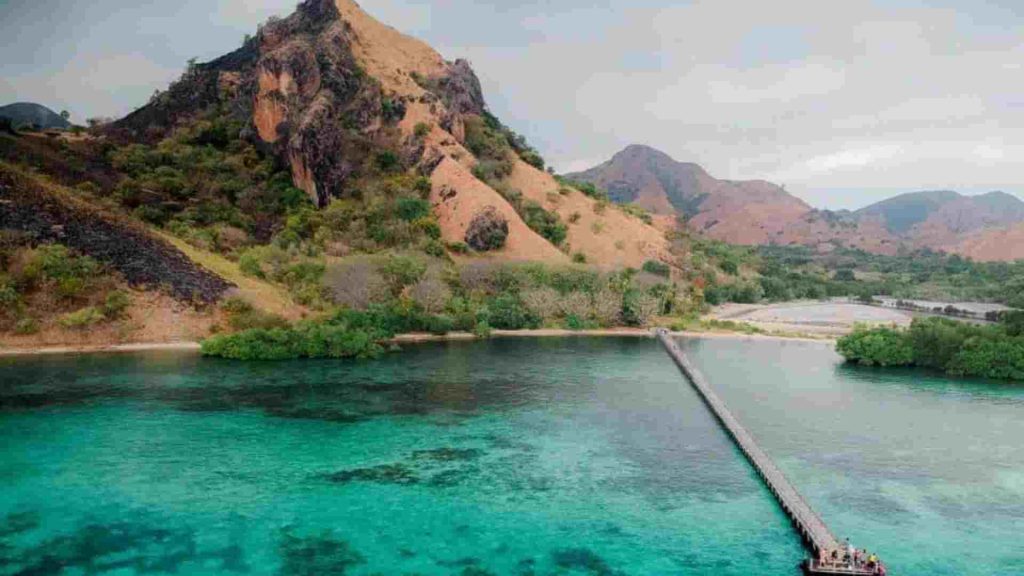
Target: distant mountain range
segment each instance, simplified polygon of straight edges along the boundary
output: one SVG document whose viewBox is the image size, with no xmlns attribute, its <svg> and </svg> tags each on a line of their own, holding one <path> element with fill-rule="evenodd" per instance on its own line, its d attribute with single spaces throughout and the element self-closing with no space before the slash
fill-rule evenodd
<svg viewBox="0 0 1024 576">
<path fill-rule="evenodd" d="M 658 214 L 684 216 L 690 229 L 709 237 L 737 244 L 804 244 L 827 250 L 840 245 L 886 254 L 925 248 L 961 254 L 979 260 L 1011 260 L 1024 258 L 1024 200 L 1003 192 L 992 192 L 977 196 L 965 196 L 953 191 L 928 191 L 903 194 L 852 212 L 816 210 L 781 187 L 766 181 L 732 181 L 715 179 L 697 164 L 678 162 L 662 152 L 647 146 L 631 145 L 605 163 L 585 171 L 566 175 L 570 179 L 591 183 L 607 191 L 614 202 L 636 204 Z"/>
<path fill-rule="evenodd" d="M 47 129 L 56 128 L 63 129 L 71 127 L 71 123 L 52 110 L 40 104 L 23 102 L 0 106 L 0 118 L 6 118 L 10 119 L 14 127 L 19 128 L 27 126 L 34 126 L 40 129 Z"/>
</svg>

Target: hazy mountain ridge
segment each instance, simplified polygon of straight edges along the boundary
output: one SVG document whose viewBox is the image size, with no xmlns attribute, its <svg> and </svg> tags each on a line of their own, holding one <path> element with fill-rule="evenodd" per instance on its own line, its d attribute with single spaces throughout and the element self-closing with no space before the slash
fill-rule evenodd
<svg viewBox="0 0 1024 576">
<path fill-rule="evenodd" d="M 779 186 L 763 181 L 732 181 L 715 179 L 696 163 L 678 162 L 662 152 L 647 146 L 631 145 L 600 166 L 566 176 L 606 189 L 613 201 L 637 204 L 656 213 L 684 216 L 691 230 L 715 239 L 738 244 L 804 244 L 827 250 L 838 244 L 884 254 L 895 254 L 901 250 L 926 248 L 961 253 L 982 260 L 1003 260 L 1024 258 L 1024 244 L 1017 242 L 998 242 L 994 238 L 1016 238 L 1016 228 L 1024 222 L 1024 201 L 1002 191 L 967 197 L 954 191 L 925 191 L 902 194 L 854 211 L 831 211 L 814 209 Z"/>
<path fill-rule="evenodd" d="M 0 118 L 8 118 L 15 128 L 28 127 L 35 127 L 39 129 L 65 129 L 70 127 L 71 123 L 52 110 L 40 104 L 28 102 L 17 102 L 0 107 Z"/>
</svg>

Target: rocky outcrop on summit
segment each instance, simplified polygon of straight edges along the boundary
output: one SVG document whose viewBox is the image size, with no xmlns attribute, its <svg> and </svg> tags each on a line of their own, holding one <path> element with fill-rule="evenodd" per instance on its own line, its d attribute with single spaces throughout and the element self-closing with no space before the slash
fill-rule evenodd
<svg viewBox="0 0 1024 576">
<path fill-rule="evenodd" d="M 423 147 L 402 147 L 403 131 L 399 128 L 411 103 L 426 105 L 438 118 L 443 129 L 455 131 L 461 114 L 482 114 L 485 108 L 479 81 L 465 60 L 448 63 L 438 57 L 427 65 L 419 64 L 396 79 L 389 74 L 375 75 L 384 64 L 374 48 L 382 45 L 404 57 L 416 52 L 387 36 L 399 34 L 370 19 L 349 0 L 307 0 L 290 17 L 270 20 L 241 48 L 212 62 L 191 65 L 185 75 L 148 104 L 114 124 L 110 132 L 137 139 L 157 140 L 197 112 L 215 106 L 249 124 L 248 136 L 274 149 L 280 160 L 291 167 L 295 185 L 306 191 L 318 206 L 345 193 L 346 185 L 366 172 L 377 151 L 403 149 L 405 162 L 412 165 L 419 160 Z"/>
<path fill-rule="evenodd" d="M 585 215 L 602 211 L 596 201 L 573 189 L 559 195 L 560 186 L 552 176 L 514 157 L 506 185 L 564 219 L 574 216 L 580 225 L 570 226 L 565 244 L 555 247 L 526 224 L 506 196 L 474 173 L 478 160 L 466 147 L 466 124 L 474 116 L 497 122 L 488 112 L 480 82 L 466 60 L 448 61 L 422 41 L 406 36 L 368 16 L 353 0 L 304 0 L 290 17 L 268 21 L 241 49 L 209 63 L 192 65 L 184 77 L 141 109 L 113 125 L 110 134 L 155 140 L 199 111 L 214 107 L 247 125 L 243 137 L 273 151 L 282 166 L 289 166 L 295 186 L 304 189 L 317 206 L 356 192 L 360 180 L 412 169 L 431 179 L 431 200 L 445 242 L 462 243 L 473 216 L 488 206 L 508 220 L 508 240 L 501 249 L 487 252 L 487 258 L 567 262 L 570 248 L 598 265 L 640 267 L 648 259 L 670 260 L 665 234 L 633 217 L 634 222 L 618 225 L 621 214 L 595 217 Z M 508 142 L 518 154 L 521 140 Z"/>
</svg>

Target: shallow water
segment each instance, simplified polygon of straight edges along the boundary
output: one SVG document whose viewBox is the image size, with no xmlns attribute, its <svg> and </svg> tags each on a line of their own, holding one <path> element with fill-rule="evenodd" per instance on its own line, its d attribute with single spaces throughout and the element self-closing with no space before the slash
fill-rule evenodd
<svg viewBox="0 0 1024 576">
<path fill-rule="evenodd" d="M 418 345 L 376 362 L 232 363 L 173 353 L 0 360 L 0 574 L 100 573 L 399 574 L 795 574 L 804 549 L 768 493 L 654 340 L 569 338 Z M 851 371 L 826 346 L 805 343 L 703 341 L 686 344 L 718 391 L 836 532 L 883 554 L 895 574 L 1024 574 L 1024 550 L 1018 542 L 1024 511 L 1024 386 L 932 378 L 919 372 Z"/>
</svg>

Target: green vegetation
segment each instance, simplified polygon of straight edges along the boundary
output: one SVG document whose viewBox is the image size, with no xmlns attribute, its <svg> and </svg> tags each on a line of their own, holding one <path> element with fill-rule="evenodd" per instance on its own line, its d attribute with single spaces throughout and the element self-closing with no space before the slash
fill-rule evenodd
<svg viewBox="0 0 1024 576">
<path fill-rule="evenodd" d="M 169 137 L 154 145 L 136 144 L 113 148 L 109 153 L 110 164 L 124 176 L 113 192 L 113 199 L 140 219 L 166 228 L 173 233 L 204 249 L 229 254 L 266 238 L 280 225 L 288 212 L 309 203 L 305 193 L 292 185 L 290 173 L 276 165 L 272 157 L 237 136 L 244 126 L 219 110 L 210 110 L 195 121 L 179 128 Z"/>
<path fill-rule="evenodd" d="M 1024 311 L 1007 314 L 1000 325 L 978 325 L 940 318 L 915 319 L 909 329 L 882 328 L 860 328 L 839 341 L 837 349 L 848 361 L 866 366 L 915 366 L 941 370 L 951 375 L 984 377 L 997 379 L 1024 380 Z"/>
<path fill-rule="evenodd" d="M 609 196 L 606 192 L 598 188 L 592 183 L 572 180 L 558 175 L 556 178 L 563 187 L 569 187 L 577 189 L 585 195 L 600 201 L 609 201 Z"/>
<path fill-rule="evenodd" d="M 497 191 L 513 206 L 528 226 L 554 245 L 559 246 L 564 242 L 567 234 L 567 227 L 556 213 L 547 210 L 537 202 L 523 199 L 522 192 L 509 186 L 503 180 L 513 172 L 515 154 L 519 154 L 521 158 L 529 163 L 534 159 L 539 163 L 538 168 L 543 169 L 543 161 L 530 150 L 524 152 L 516 147 L 515 140 L 491 117 L 471 116 L 465 119 L 466 137 L 466 146 L 478 158 L 478 163 L 474 169 L 474 175 Z"/>
<path fill-rule="evenodd" d="M 538 203 L 531 201 L 525 201 L 519 211 L 526 225 L 539 234 L 555 246 L 560 246 L 565 241 L 567 234 L 567 227 L 556 213 L 547 211 Z"/>
<path fill-rule="evenodd" d="M 651 215 L 646 209 L 634 204 L 623 204 L 619 205 L 620 209 L 627 214 L 639 219 L 647 224 L 653 224 L 653 219 Z"/>
<path fill-rule="evenodd" d="M 131 302 L 128 293 L 117 289 L 117 281 L 112 274 L 91 257 L 76 255 L 63 245 L 55 244 L 33 247 L 21 243 L 26 240 L 4 235 L 0 241 L 0 331 L 24 335 L 38 332 L 44 324 L 51 323 L 69 329 L 83 329 L 122 318 Z"/>
<path fill-rule="evenodd" d="M 1012 306 L 1024 306 L 1024 263 L 977 263 L 960 257 L 925 251 L 899 256 L 882 256 L 839 247 L 825 254 L 804 246 L 767 246 L 759 247 L 737 246 L 711 240 L 681 237 L 675 240 L 684 245 L 688 260 L 685 266 L 691 279 L 703 287 L 704 300 L 711 306 L 727 302 L 746 303 L 800 299 L 820 299 L 843 296 L 869 301 L 874 296 L 955 301 L 971 300 L 1003 303 Z"/>
<path fill-rule="evenodd" d="M 329 266 L 324 278 L 333 308 L 318 318 L 289 325 L 278 317 L 262 314 L 240 300 L 230 300 L 223 305 L 231 329 L 239 332 L 215 336 L 203 343 L 204 354 L 229 358 L 272 360 L 297 358 L 350 357 L 373 357 L 383 352 L 393 335 L 408 332 L 444 333 L 461 330 L 485 337 L 494 329 L 515 330 L 549 327 L 580 329 L 627 325 L 644 327 L 661 315 L 683 315 L 693 312 L 686 292 L 666 278 L 632 270 L 608 274 L 582 266 L 551 267 L 539 264 L 508 264 L 476 262 L 460 266 L 418 254 L 391 254 L 352 256 Z"/>
<path fill-rule="evenodd" d="M 527 143 L 524 137 L 507 128 L 494 116 L 485 112 L 483 116 L 469 115 L 465 119 L 466 146 L 478 159 L 492 161 L 503 161 L 506 168 L 504 175 L 510 174 L 512 169 L 512 153 L 522 160 L 540 170 L 545 170 L 545 162 L 538 152 Z"/>
</svg>

